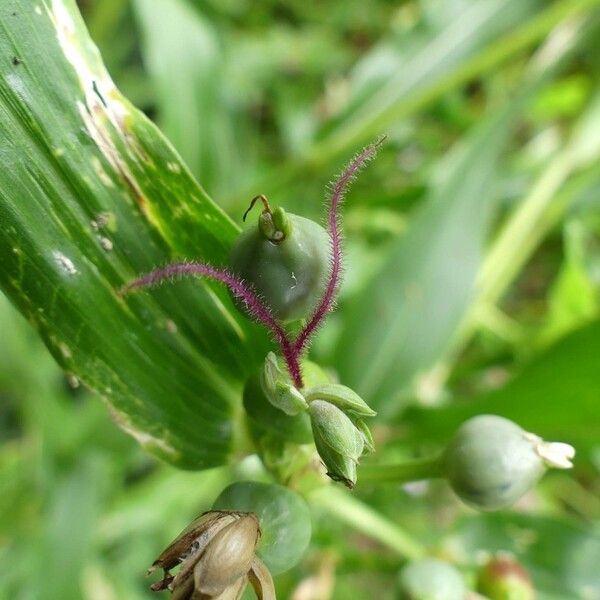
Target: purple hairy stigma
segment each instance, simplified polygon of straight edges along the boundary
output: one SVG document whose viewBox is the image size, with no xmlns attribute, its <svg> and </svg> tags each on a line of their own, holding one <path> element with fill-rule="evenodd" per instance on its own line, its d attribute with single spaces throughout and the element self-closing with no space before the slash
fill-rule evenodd
<svg viewBox="0 0 600 600">
<path fill-rule="evenodd" d="M 135 289 L 151 287 L 160 283 L 167 279 L 171 279 L 182 276 L 197 275 L 218 281 L 226 285 L 236 297 L 244 303 L 251 316 L 270 331 L 280 347 L 290 375 L 296 387 L 302 387 L 302 381 L 299 363 L 299 354 L 293 350 L 293 346 L 282 326 L 278 323 L 271 311 L 250 287 L 245 284 L 242 280 L 226 270 L 217 268 L 207 264 L 192 262 L 171 264 L 155 270 L 131 282 L 122 288 L 120 293 L 125 294 Z"/>
<path fill-rule="evenodd" d="M 307 346 L 311 337 L 320 326 L 335 304 L 336 297 L 340 286 L 343 264 L 341 221 L 340 209 L 347 189 L 361 169 L 374 158 L 386 136 L 367 146 L 352 159 L 332 185 L 327 216 L 328 231 L 331 245 L 330 267 L 328 283 L 322 298 L 309 320 L 300 332 L 293 344 L 293 349 L 298 358 Z"/>
</svg>

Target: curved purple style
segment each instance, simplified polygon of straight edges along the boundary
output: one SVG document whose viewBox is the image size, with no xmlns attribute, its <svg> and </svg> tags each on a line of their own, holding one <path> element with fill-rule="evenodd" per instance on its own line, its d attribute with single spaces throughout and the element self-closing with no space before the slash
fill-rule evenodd
<svg viewBox="0 0 600 600">
<path fill-rule="evenodd" d="M 340 287 L 343 264 L 341 221 L 340 209 L 347 189 L 358 173 L 370 160 L 374 158 L 386 137 L 382 138 L 367 146 L 352 159 L 332 185 L 327 220 L 331 246 L 330 270 L 328 284 L 321 300 L 310 319 L 298 335 L 294 343 L 294 350 L 300 355 L 306 347 L 311 337 L 320 326 L 329 312 L 333 309 L 336 297 Z"/>
<path fill-rule="evenodd" d="M 122 288 L 120 293 L 125 294 L 135 289 L 154 286 L 165 280 L 183 276 L 194 275 L 203 276 L 224 283 L 236 297 L 243 301 L 251 316 L 259 323 L 271 331 L 282 352 L 289 372 L 295 386 L 302 386 L 301 373 L 297 353 L 294 352 L 292 344 L 285 331 L 275 318 L 270 309 L 258 296 L 255 292 L 238 277 L 226 270 L 217 268 L 207 264 L 194 262 L 172 264 L 155 270 L 131 282 Z"/>
</svg>

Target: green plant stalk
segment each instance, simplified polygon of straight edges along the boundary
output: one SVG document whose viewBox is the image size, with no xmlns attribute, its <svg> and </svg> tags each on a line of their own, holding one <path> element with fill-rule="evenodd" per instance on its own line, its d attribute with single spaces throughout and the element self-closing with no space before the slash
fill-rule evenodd
<svg viewBox="0 0 600 600">
<path fill-rule="evenodd" d="M 333 518 L 344 523 L 367 536 L 379 542 L 404 558 L 411 560 L 417 559 L 425 555 L 425 548 L 395 523 L 390 521 L 362 502 L 340 488 L 333 485 L 326 485 L 312 491 L 308 497 L 309 502 L 314 506 L 326 512 Z"/>
<path fill-rule="evenodd" d="M 443 477 L 442 462 L 440 456 L 417 459 L 395 464 L 385 464 L 361 465 L 359 472 L 359 483 L 394 483 L 399 484 L 430 479 Z"/>
<path fill-rule="evenodd" d="M 560 220 L 576 196 L 580 186 L 576 185 L 560 193 L 567 180 L 579 170 L 593 164 L 600 152 L 600 136 L 593 133 L 598 130 L 597 124 L 600 119 L 600 95 L 593 100 L 590 111 L 582 118 L 565 148 L 557 154 L 540 176 L 527 196 L 514 212 L 500 233 L 487 256 L 481 270 L 475 299 L 463 322 L 450 353 L 450 363 L 454 360 L 464 346 L 472 337 L 488 307 L 497 303 L 547 234 Z M 586 183 L 598 176 L 593 172 L 583 174 L 579 183 Z"/>
<path fill-rule="evenodd" d="M 525 200 L 517 209 L 492 248 L 482 267 L 479 284 L 479 302 L 484 305 L 496 302 L 498 300 L 551 227 L 564 212 L 565 205 L 560 211 L 555 211 L 555 218 L 550 218 L 557 199 L 557 193 L 571 173 L 572 163 L 569 156 L 561 153 L 551 162 Z"/>
</svg>

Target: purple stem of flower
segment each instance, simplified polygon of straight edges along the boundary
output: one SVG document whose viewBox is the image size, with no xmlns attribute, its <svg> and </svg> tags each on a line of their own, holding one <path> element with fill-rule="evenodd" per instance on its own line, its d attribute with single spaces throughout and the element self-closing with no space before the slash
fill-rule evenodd
<svg viewBox="0 0 600 600">
<path fill-rule="evenodd" d="M 300 332 L 293 344 L 293 349 L 298 361 L 300 356 L 305 349 L 311 337 L 323 322 L 325 318 L 334 306 L 340 283 L 343 265 L 342 236 L 340 225 L 340 208 L 347 189 L 358 173 L 370 160 L 374 158 L 385 138 L 385 136 L 367 146 L 353 158 L 333 184 L 331 191 L 327 220 L 331 246 L 330 269 L 327 287 L 320 302 L 307 323 Z"/>
<path fill-rule="evenodd" d="M 171 264 L 155 270 L 131 282 L 122 288 L 120 293 L 125 294 L 135 289 L 154 286 L 167 279 L 184 276 L 197 275 L 218 281 L 226 285 L 236 297 L 242 301 L 253 318 L 271 331 L 276 341 L 280 347 L 290 375 L 296 387 L 301 388 L 302 382 L 299 355 L 295 350 L 286 332 L 277 321 L 270 310 L 251 288 L 246 285 L 242 280 L 226 270 L 220 269 L 207 264 L 192 262 Z"/>
</svg>

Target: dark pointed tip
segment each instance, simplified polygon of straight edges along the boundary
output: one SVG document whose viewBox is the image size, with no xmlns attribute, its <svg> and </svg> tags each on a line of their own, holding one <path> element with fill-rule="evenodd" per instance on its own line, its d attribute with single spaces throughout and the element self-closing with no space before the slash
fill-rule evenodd
<svg viewBox="0 0 600 600">
<path fill-rule="evenodd" d="M 377 148 L 381 147 L 386 140 L 387 140 L 388 136 L 387 134 L 382 134 L 382 135 L 378 137 L 375 141 L 373 145 Z"/>
<path fill-rule="evenodd" d="M 158 592 L 167 589 L 168 585 L 166 585 L 161 581 L 150 585 L 150 586 L 151 591 Z"/>
<path fill-rule="evenodd" d="M 343 483 L 348 489 L 352 490 L 354 487 L 356 482 L 351 480 L 347 478 L 342 475 L 334 473 L 327 471 L 326 475 L 336 482 Z"/>
<path fill-rule="evenodd" d="M 259 196 L 255 196 L 251 201 L 249 206 L 244 213 L 242 219 L 243 222 L 245 222 L 248 215 L 254 206 L 254 205 L 256 201 Z"/>
</svg>

